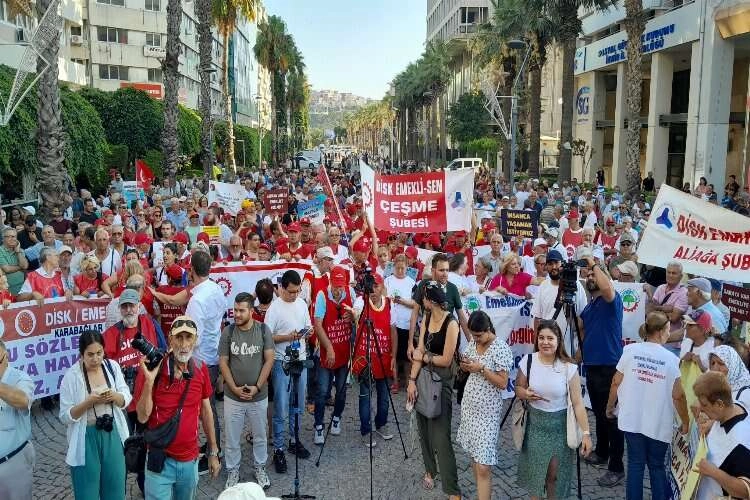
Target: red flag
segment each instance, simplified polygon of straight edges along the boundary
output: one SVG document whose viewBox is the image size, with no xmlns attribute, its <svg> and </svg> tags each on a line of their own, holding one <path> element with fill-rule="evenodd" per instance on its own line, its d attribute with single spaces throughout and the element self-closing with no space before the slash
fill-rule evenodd
<svg viewBox="0 0 750 500">
<path fill-rule="evenodd" d="M 151 184 L 155 177 L 153 173 L 147 164 L 143 160 L 137 159 L 136 162 L 136 175 L 137 187 L 146 190 L 151 186 Z"/>
</svg>

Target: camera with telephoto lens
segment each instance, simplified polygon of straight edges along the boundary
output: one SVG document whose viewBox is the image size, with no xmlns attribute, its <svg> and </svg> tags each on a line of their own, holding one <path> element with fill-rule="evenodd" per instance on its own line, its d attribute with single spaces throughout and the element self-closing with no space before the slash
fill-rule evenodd
<svg viewBox="0 0 750 500">
<path fill-rule="evenodd" d="M 284 357 L 282 361 L 282 369 L 286 375 L 296 376 L 300 376 L 304 368 L 314 368 L 314 363 L 311 359 L 300 360 L 300 349 L 301 345 L 299 340 L 295 340 L 286 347 Z M 309 329 L 305 329 L 299 332 L 299 334 L 304 337 L 309 331 Z"/>
<path fill-rule="evenodd" d="M 587 267 L 588 263 L 585 259 L 581 259 L 576 261 L 563 262 L 561 266 L 560 279 L 560 284 L 559 288 L 560 292 L 560 299 L 562 303 L 570 305 L 575 304 L 575 299 L 577 291 L 578 283 L 579 268 Z"/>
<path fill-rule="evenodd" d="M 152 344 L 142 336 L 138 334 L 132 341 L 130 345 L 141 353 L 146 357 L 146 368 L 150 371 L 156 368 L 166 355 L 165 351 L 158 348 Z"/>
<path fill-rule="evenodd" d="M 95 428 L 98 430 L 103 430 L 106 432 L 111 432 L 113 429 L 113 416 L 109 414 L 104 414 L 106 415 L 97 416 L 95 422 Z"/>
<path fill-rule="evenodd" d="M 371 267 L 367 266 L 364 271 L 360 276 L 357 281 L 354 287 L 355 291 L 359 294 L 370 294 L 374 293 L 375 280 L 372 271 Z"/>
</svg>

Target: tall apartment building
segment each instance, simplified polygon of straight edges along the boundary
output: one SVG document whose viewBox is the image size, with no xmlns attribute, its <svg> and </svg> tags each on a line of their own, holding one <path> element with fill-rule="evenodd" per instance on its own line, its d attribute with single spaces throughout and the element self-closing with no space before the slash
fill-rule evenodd
<svg viewBox="0 0 750 500">
<path fill-rule="evenodd" d="M 748 100 L 748 71 L 750 67 L 750 4 L 745 0 L 725 0 L 720 2 L 705 0 L 642 0 L 647 21 L 643 38 L 643 76 L 641 112 L 641 174 L 652 171 L 657 183 L 665 182 L 680 188 L 687 182 L 694 186 L 704 176 L 720 195 L 729 175 L 736 174 L 738 182 L 748 178 L 743 162 L 745 143 L 745 113 Z M 575 57 L 576 103 L 574 114 L 574 137 L 586 140 L 594 150 L 591 171 L 603 167 L 609 185 L 625 184 L 626 80 L 627 35 L 622 24 L 625 17 L 624 9 L 619 7 L 604 11 L 580 11 L 583 27 Z M 581 165 L 579 160 L 573 164 L 575 176 L 582 177 Z"/>
<path fill-rule="evenodd" d="M 163 99 L 161 60 L 165 55 L 166 33 L 166 0 L 61 0 L 61 12 L 64 19 L 59 60 L 60 80 L 75 86 L 89 86 L 109 91 L 124 87 L 134 87 L 146 91 L 155 99 Z M 270 82 L 261 73 L 253 53 L 257 29 L 254 23 L 242 21 L 229 39 L 229 80 L 233 101 L 233 118 L 238 124 L 258 126 L 258 103 L 270 102 Z M 179 58 L 179 82 L 178 99 L 181 104 L 197 110 L 200 85 L 197 21 L 193 1 L 183 1 L 180 37 L 182 48 Z M 0 43 L 23 42 L 36 22 L 23 15 L 9 21 L 6 1 L 0 2 Z M 212 114 L 219 119 L 224 116 L 221 87 L 221 56 L 223 49 L 222 41 L 214 28 L 211 75 L 212 101 Z M 12 46 L 0 52 L 0 63 L 17 66 L 23 46 Z M 259 20 L 265 16 L 264 9 L 259 7 Z"/>
</svg>

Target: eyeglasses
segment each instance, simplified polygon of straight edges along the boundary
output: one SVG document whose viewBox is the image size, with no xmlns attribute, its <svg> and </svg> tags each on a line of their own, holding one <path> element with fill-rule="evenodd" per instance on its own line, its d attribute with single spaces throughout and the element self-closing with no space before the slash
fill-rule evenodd
<svg viewBox="0 0 750 500">
<path fill-rule="evenodd" d="M 632 246 L 632 244 L 633 243 L 625 241 L 627 242 L 621 242 L 621 246 Z"/>
</svg>

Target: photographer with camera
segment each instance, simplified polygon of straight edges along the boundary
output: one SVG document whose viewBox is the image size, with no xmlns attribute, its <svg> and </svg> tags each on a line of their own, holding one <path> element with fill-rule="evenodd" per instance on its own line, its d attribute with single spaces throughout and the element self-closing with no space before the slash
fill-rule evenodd
<svg viewBox="0 0 750 500">
<path fill-rule="evenodd" d="M 198 468 L 199 447 L 197 438 L 199 419 L 207 439 L 208 468 L 215 479 L 221 471 L 218 456 L 219 450 L 214 429 L 214 418 L 209 398 L 214 393 L 206 363 L 192 357 L 198 340 L 198 329 L 196 324 L 189 316 L 179 316 L 172 324 L 169 336 L 170 353 L 157 352 L 153 346 L 142 346 L 150 354 L 143 357 L 136 381 L 135 399 L 139 422 L 147 426 L 145 438 L 149 444 L 148 449 L 144 492 L 146 500 L 157 500 L 168 498 L 175 500 L 192 500 L 196 495 L 199 477 Z"/>
<path fill-rule="evenodd" d="M 605 487 L 614 487 L 624 479 L 623 455 L 624 451 L 624 435 L 618 428 L 617 419 L 610 419 L 605 412 L 612 380 L 616 372 L 616 366 L 623 352 L 622 337 L 623 304 L 620 294 L 615 290 L 613 282 L 601 266 L 597 265 L 592 255 L 588 254 L 581 258 L 589 265 L 581 272 L 586 280 L 586 287 L 592 299 L 580 313 L 583 342 L 581 350 L 583 363 L 586 369 L 586 384 L 595 418 L 597 442 L 594 452 L 584 459 L 593 466 L 603 466 L 608 463 L 607 472 L 598 479 L 598 485 Z"/>
<path fill-rule="evenodd" d="M 131 401 L 131 394 L 117 362 L 105 357 L 105 340 L 100 332 L 93 330 L 86 330 L 80 335 L 78 344 L 81 360 L 70 368 L 63 377 L 60 389 L 60 420 L 67 425 L 68 447 L 66 461 L 70 468 L 74 494 L 77 499 L 125 499 L 126 473 L 123 446 L 129 435 L 128 426 L 123 410 Z"/>
<path fill-rule="evenodd" d="M 560 289 L 560 284 L 563 277 L 563 270 L 572 268 L 573 272 L 568 274 L 571 278 L 566 283 L 570 292 L 567 297 L 575 297 L 571 302 L 575 306 L 577 315 L 585 308 L 587 297 L 583 284 L 577 279 L 578 270 L 574 262 L 567 263 L 563 255 L 557 250 L 551 250 L 547 253 L 545 266 L 549 277 L 540 284 L 537 294 L 531 308 L 531 315 L 534 319 L 534 331 L 538 330 L 541 320 L 552 320 L 558 307 L 562 307 L 564 296 Z M 574 333 L 568 331 L 566 313 L 562 310 L 557 316 L 556 321 L 564 335 L 564 344 L 568 345 L 568 336 Z M 579 330 L 581 325 L 579 317 Z"/>
<path fill-rule="evenodd" d="M 293 390 L 289 374 L 284 371 L 284 361 L 306 360 L 306 334 L 311 331 L 312 325 L 307 305 L 299 296 L 301 288 L 301 279 L 296 270 L 289 270 L 282 274 L 278 295 L 266 312 L 265 322 L 271 331 L 275 345 L 275 358 L 272 374 L 272 382 L 274 390 L 273 438 L 274 454 L 273 459 L 276 472 L 280 474 L 287 472 L 287 464 L 284 452 L 285 440 L 285 424 L 289 430 L 289 451 L 304 459 L 309 458 L 310 453 L 299 440 L 293 442 L 294 430 L 294 420 L 292 413 L 300 414 L 304 407 L 307 377 L 304 368 L 299 380 L 296 402 L 291 400 Z"/>
</svg>

